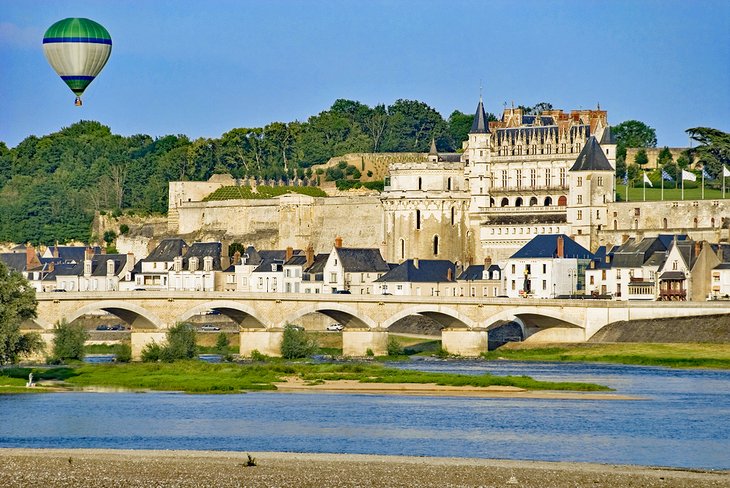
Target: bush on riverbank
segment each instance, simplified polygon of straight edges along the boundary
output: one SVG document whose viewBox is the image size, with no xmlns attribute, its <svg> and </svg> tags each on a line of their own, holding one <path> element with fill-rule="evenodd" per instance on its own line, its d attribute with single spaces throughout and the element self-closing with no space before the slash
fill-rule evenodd
<svg viewBox="0 0 730 488">
<path fill-rule="evenodd" d="M 52 357 L 49 362 L 54 363 L 70 360 L 83 360 L 85 354 L 84 345 L 89 336 L 88 331 L 79 324 L 70 324 L 64 319 L 54 325 L 53 334 L 54 332 Z"/>
<path fill-rule="evenodd" d="M 316 341 L 307 335 L 305 331 L 288 323 L 283 333 L 281 345 L 281 353 L 283 358 L 288 359 L 296 359 L 305 358 L 313 355 L 318 352 L 319 347 Z"/>
<path fill-rule="evenodd" d="M 158 361 L 171 362 L 182 360 L 197 358 L 196 333 L 194 327 L 189 323 L 178 323 L 167 331 L 166 335 L 167 343 L 161 345 L 154 342 L 148 344 L 141 352 L 141 357 L 143 362 L 156 362 Z"/>
</svg>

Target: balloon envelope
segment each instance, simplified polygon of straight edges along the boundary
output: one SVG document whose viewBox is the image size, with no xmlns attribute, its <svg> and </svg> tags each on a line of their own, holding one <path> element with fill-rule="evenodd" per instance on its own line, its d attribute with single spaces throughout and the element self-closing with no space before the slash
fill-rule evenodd
<svg viewBox="0 0 730 488">
<path fill-rule="evenodd" d="M 83 18 L 67 18 L 52 25 L 46 32 L 43 39 L 44 54 L 52 67 L 75 94 L 79 97 L 102 69 L 110 56 L 112 43 L 109 33 L 103 26 L 89 19 Z"/>
</svg>

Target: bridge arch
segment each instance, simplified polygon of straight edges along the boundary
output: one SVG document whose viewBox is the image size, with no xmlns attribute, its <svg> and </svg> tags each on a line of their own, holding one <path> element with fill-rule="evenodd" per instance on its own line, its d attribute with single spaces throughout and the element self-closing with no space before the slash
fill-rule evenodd
<svg viewBox="0 0 730 488">
<path fill-rule="evenodd" d="M 225 316 L 237 323 L 240 327 L 255 328 L 262 328 L 266 327 L 265 321 L 261 320 L 253 308 L 243 303 L 233 301 L 224 300 L 220 301 L 212 301 L 197 305 L 187 310 L 177 318 L 180 323 L 189 320 L 192 316 L 203 314 L 209 310 L 216 310 Z"/>
<path fill-rule="evenodd" d="M 377 328 L 378 324 L 369 317 L 364 315 L 354 308 L 343 303 L 325 302 L 308 305 L 287 316 L 278 326 L 283 327 L 289 323 L 294 323 L 302 317 L 312 313 L 320 313 L 329 317 L 346 327 L 357 328 Z"/>
<path fill-rule="evenodd" d="M 479 328 L 480 324 L 456 310 L 438 305 L 420 304 L 408 308 L 397 313 L 383 322 L 382 327 L 387 329 L 396 322 L 410 315 L 423 315 L 435 321 L 444 327 L 469 328 Z"/>
<path fill-rule="evenodd" d="M 485 324 L 487 328 L 496 323 L 507 321 L 516 321 L 521 327 L 525 338 L 539 334 L 543 336 L 548 340 L 549 331 L 555 332 L 559 329 L 567 332 L 571 337 L 571 341 L 575 340 L 575 335 L 580 336 L 579 339 L 584 340 L 585 328 L 585 320 L 583 316 L 566 313 L 566 309 L 546 307 L 532 306 L 528 307 L 517 307 L 513 309 L 508 309 L 489 317 Z M 584 311 L 584 309 L 571 307 L 568 312 Z"/>
<path fill-rule="evenodd" d="M 142 329 L 166 329 L 167 325 L 154 314 L 140 306 L 135 304 L 123 301 L 99 301 L 82 307 L 64 318 L 70 323 L 84 315 L 102 310 L 118 317 L 128 324 L 133 328 Z"/>
</svg>

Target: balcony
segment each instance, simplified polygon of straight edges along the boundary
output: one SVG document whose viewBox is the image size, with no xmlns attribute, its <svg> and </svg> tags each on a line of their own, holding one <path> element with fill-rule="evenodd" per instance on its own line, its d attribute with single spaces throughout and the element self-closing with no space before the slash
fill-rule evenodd
<svg viewBox="0 0 730 488">
<path fill-rule="evenodd" d="M 568 185 L 567 184 L 547 185 L 534 185 L 536 186 L 527 185 L 517 186 L 513 185 L 505 187 L 499 186 L 493 186 L 489 188 L 489 193 L 492 195 L 508 194 L 515 193 L 526 194 L 531 192 L 536 193 L 562 192 L 568 190 Z"/>
<path fill-rule="evenodd" d="M 659 300 L 668 301 L 686 301 L 686 290 L 660 290 L 659 296 Z"/>
</svg>

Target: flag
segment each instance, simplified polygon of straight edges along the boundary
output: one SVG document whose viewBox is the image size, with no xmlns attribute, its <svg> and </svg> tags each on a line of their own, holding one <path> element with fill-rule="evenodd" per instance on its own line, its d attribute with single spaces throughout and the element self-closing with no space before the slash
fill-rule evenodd
<svg viewBox="0 0 730 488">
<path fill-rule="evenodd" d="M 662 179 L 666 181 L 674 181 L 672 177 L 665 171 L 667 170 L 662 170 Z"/>
<path fill-rule="evenodd" d="M 681 174 L 682 180 L 696 181 L 696 177 L 697 176 L 692 173 L 685 170 L 682 170 Z"/>
<path fill-rule="evenodd" d="M 723 177 L 730 177 L 730 170 L 727 169 L 727 167 L 723 166 Z"/>
<path fill-rule="evenodd" d="M 623 185 L 627 185 L 628 183 L 628 175 L 626 171 L 623 178 Z"/>
<path fill-rule="evenodd" d="M 643 178 L 644 183 L 649 185 L 650 187 L 654 187 L 653 186 L 646 173 L 644 173 Z"/>
<path fill-rule="evenodd" d="M 706 170 L 704 167 L 702 170 L 702 174 L 704 178 L 708 180 L 712 180 L 713 179 L 710 175 Z"/>
</svg>

